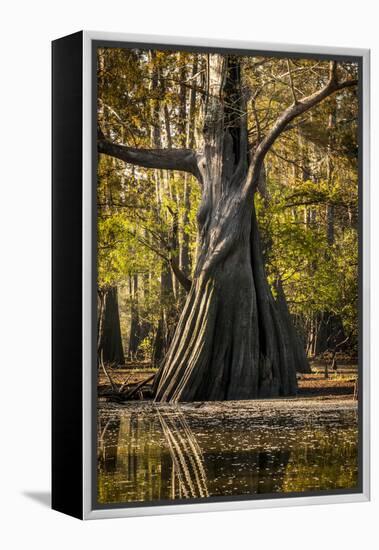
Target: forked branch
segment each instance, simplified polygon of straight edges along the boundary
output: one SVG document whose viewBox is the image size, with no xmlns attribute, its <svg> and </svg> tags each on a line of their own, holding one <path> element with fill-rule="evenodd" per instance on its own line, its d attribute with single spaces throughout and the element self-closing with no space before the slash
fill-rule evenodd
<svg viewBox="0 0 379 550">
<path fill-rule="evenodd" d="M 277 119 L 269 131 L 259 144 L 255 151 L 249 167 L 248 174 L 246 181 L 246 192 L 256 189 L 259 181 L 259 176 L 263 161 L 270 148 L 281 133 L 286 129 L 287 125 L 297 117 L 313 107 L 334 93 L 343 89 L 357 85 L 358 81 L 355 79 L 351 79 L 339 82 L 337 74 L 337 62 L 331 61 L 329 67 L 329 77 L 327 82 L 324 87 L 310 95 L 292 104 L 286 109 L 282 113 Z"/>
</svg>

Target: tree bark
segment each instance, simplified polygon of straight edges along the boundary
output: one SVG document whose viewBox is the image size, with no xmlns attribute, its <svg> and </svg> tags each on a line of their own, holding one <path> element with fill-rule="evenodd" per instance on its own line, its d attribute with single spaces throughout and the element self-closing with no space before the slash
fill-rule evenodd
<svg viewBox="0 0 379 550">
<path fill-rule="evenodd" d="M 124 364 L 124 356 L 121 333 L 118 303 L 118 294 L 117 287 L 114 286 L 106 291 L 102 324 L 102 331 L 100 349 L 102 351 L 104 363 L 116 363 L 117 365 Z"/>
<path fill-rule="evenodd" d="M 198 215 L 200 238 L 199 254 L 192 286 L 172 343 L 155 381 L 156 401 L 177 401 L 247 399 L 263 396 L 288 395 L 296 392 L 296 367 L 287 331 L 270 291 L 265 275 L 254 209 L 253 197 L 248 197 L 244 191 L 248 168 L 246 113 L 241 87 L 240 66 L 233 58 L 226 59 L 219 56 L 209 56 L 209 96 L 205 114 L 204 151 L 205 161 L 202 168 L 203 193 Z"/>
</svg>

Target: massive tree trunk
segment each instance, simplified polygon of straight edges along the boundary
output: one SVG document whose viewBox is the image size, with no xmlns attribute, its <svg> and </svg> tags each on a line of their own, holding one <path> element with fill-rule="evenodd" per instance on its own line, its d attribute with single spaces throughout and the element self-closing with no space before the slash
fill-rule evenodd
<svg viewBox="0 0 379 550">
<path fill-rule="evenodd" d="M 105 297 L 103 316 L 101 327 L 100 350 L 102 354 L 103 361 L 106 363 L 124 364 L 124 357 L 121 334 L 118 301 L 118 294 L 117 287 L 114 286 L 107 290 Z"/>
<path fill-rule="evenodd" d="M 272 296 L 266 279 L 255 216 L 253 194 L 245 192 L 249 166 L 247 144 L 246 111 L 241 87 L 240 68 L 237 61 L 210 55 L 208 103 L 205 114 L 204 141 L 204 161 L 201 166 L 203 193 L 198 215 L 200 235 L 199 253 L 192 286 L 172 343 L 155 381 L 156 401 L 177 401 L 247 399 L 263 396 L 288 395 L 296 393 L 296 367 L 288 332 Z"/>
</svg>

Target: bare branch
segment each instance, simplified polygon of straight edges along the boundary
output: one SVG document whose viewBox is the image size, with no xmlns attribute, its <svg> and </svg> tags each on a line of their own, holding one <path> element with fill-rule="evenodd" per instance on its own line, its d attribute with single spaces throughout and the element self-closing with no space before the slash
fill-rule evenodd
<svg viewBox="0 0 379 550">
<path fill-rule="evenodd" d="M 297 98 L 295 92 L 293 81 L 291 68 L 289 59 L 287 59 L 287 64 L 289 80 L 294 104 L 297 104 Z"/>
<path fill-rule="evenodd" d="M 259 119 L 257 113 L 256 104 L 255 99 L 251 101 L 252 106 L 252 110 L 255 124 L 255 128 L 257 137 L 257 142 L 259 143 L 261 139 L 261 129 Z"/>
<path fill-rule="evenodd" d="M 184 273 L 179 267 L 178 263 L 176 259 L 172 257 L 169 262 L 170 266 L 171 266 L 172 270 L 178 281 L 187 292 L 189 292 L 191 288 L 192 284 L 192 281 L 186 277 Z"/>
<path fill-rule="evenodd" d="M 124 400 L 126 400 L 130 399 L 145 385 L 153 380 L 155 376 L 155 373 L 151 375 L 150 376 L 139 383 L 133 388 L 124 396 Z"/>
<path fill-rule="evenodd" d="M 166 253 L 161 251 L 158 247 L 156 247 L 142 238 L 138 236 L 133 232 L 129 231 L 130 236 L 131 235 L 143 245 L 155 253 L 165 261 L 171 268 L 174 274 L 178 281 L 187 292 L 191 289 L 192 281 L 186 277 L 185 273 L 181 270 L 176 259 L 170 254 L 166 250 Z"/>
<path fill-rule="evenodd" d="M 303 173 L 310 177 L 311 175 L 311 171 L 307 168 L 293 160 L 294 159 L 286 158 L 281 155 L 275 150 L 271 147 L 270 152 L 271 153 L 278 158 L 283 161 L 291 164 L 295 166 L 300 169 Z"/>
<path fill-rule="evenodd" d="M 347 80 L 342 82 L 338 82 L 337 73 L 337 62 L 331 61 L 329 67 L 329 78 L 324 87 L 285 109 L 275 122 L 266 136 L 260 143 L 256 149 L 250 164 L 246 181 L 245 191 L 248 192 L 250 189 L 255 190 L 258 184 L 260 171 L 262 164 L 266 154 L 277 138 L 285 129 L 287 125 L 297 117 L 313 107 L 332 94 L 343 89 L 357 85 L 358 80 Z"/>
<path fill-rule="evenodd" d="M 105 139 L 98 139 L 98 152 L 117 158 L 131 164 L 140 166 L 146 168 L 151 168 L 173 170 L 183 171 L 193 174 L 195 177 L 200 178 L 195 152 L 190 149 L 141 149 L 113 143 Z"/>
</svg>

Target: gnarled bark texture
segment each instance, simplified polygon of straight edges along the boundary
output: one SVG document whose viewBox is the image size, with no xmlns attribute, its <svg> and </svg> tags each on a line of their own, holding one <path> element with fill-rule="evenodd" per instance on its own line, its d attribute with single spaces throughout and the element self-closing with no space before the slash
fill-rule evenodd
<svg viewBox="0 0 379 550">
<path fill-rule="evenodd" d="M 288 320 L 284 321 L 270 291 L 265 274 L 255 214 L 253 193 L 246 184 L 249 162 L 247 146 L 246 111 L 242 90 L 239 64 L 230 57 L 210 56 L 209 77 L 209 96 L 205 114 L 204 139 L 204 155 L 199 164 L 202 186 L 202 199 L 198 214 L 200 247 L 193 283 L 171 345 L 155 381 L 156 401 L 181 401 L 247 399 L 263 396 L 289 395 L 296 392 L 296 360 L 289 333 Z"/>
</svg>

